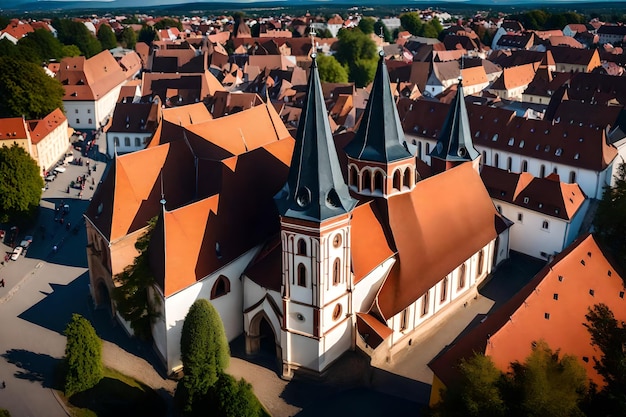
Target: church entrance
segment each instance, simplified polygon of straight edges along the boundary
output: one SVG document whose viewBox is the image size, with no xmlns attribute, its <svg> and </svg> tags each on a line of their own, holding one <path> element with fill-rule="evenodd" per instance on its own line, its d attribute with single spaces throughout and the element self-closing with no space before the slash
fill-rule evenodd
<svg viewBox="0 0 626 417">
<path fill-rule="evenodd" d="M 272 325 L 264 312 L 259 312 L 251 321 L 248 333 L 246 336 L 246 354 L 254 356 L 255 362 L 259 362 L 271 369 L 277 367 L 277 360 L 281 358 L 281 349 Z"/>
</svg>

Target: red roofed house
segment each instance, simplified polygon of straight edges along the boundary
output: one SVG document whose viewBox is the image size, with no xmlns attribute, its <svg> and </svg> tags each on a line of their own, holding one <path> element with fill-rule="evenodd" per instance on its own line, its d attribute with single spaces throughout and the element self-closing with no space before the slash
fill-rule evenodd
<svg viewBox="0 0 626 417">
<path fill-rule="evenodd" d="M 134 76 L 135 71 L 125 71 L 108 50 L 106 50 L 88 59 L 83 56 L 64 58 L 56 75 L 57 79 L 63 84 L 65 91 L 63 102 L 69 125 L 77 129 L 97 129 L 105 125 L 107 120 L 111 115 L 116 104 L 122 85 Z"/>
<path fill-rule="evenodd" d="M 429 364 L 434 373 L 430 403 L 434 406 L 440 399 L 440 389 L 450 385 L 456 378 L 458 360 L 468 358 L 476 352 L 483 353 L 491 358 L 499 369 L 505 372 L 509 371 L 511 362 L 518 361 L 523 362 L 530 353 L 535 342 L 543 340 L 555 351 L 576 356 L 585 369 L 589 378 L 601 388 L 604 384 L 603 379 L 594 368 L 594 357 L 599 358 L 601 353 L 591 342 L 591 337 L 583 324 L 589 308 L 601 303 L 606 304 L 613 312 L 617 321 L 626 321 L 626 308 L 624 280 L 605 256 L 592 235 L 586 235 L 576 241 L 544 268 L 517 294 L 470 331 L 463 336 Z"/>
<path fill-rule="evenodd" d="M 14 44 L 17 44 L 17 42 L 29 33 L 34 32 L 33 27 L 29 23 L 21 21 L 17 19 L 12 19 L 8 25 L 4 29 L 0 30 L 0 39 L 6 39 L 10 41 Z"/>
<path fill-rule="evenodd" d="M 526 172 L 516 173 L 484 165 L 481 171 L 481 176 L 490 195 L 499 212 L 514 223 L 510 229 L 510 249 L 541 259 L 549 259 L 564 250 L 578 235 L 589 204 L 588 200 L 578 185 L 561 182 L 557 174 L 551 174 L 544 178 L 537 178 Z"/>
<path fill-rule="evenodd" d="M 320 375 L 347 350 L 359 349 L 371 356 L 373 364 L 386 361 L 477 293 L 477 285 L 487 277 L 494 265 L 508 256 L 508 222 L 497 212 L 478 174 L 480 155 L 472 145 L 461 84 L 432 156 L 438 174 L 420 181 L 414 156 L 406 148 L 384 58 L 380 58 L 367 107 L 352 141 L 338 151 L 332 135 L 317 66 L 314 59 L 295 141 L 269 102 L 226 116 L 197 123 L 182 123 L 177 131 L 167 131 L 165 123 L 147 149 L 117 157 L 86 213 L 90 283 L 95 304 L 109 307 L 108 294 L 115 284 L 112 278 L 132 262 L 137 253 L 133 246 L 151 218 L 158 218 L 150 243 L 149 258 L 155 281 L 151 292 L 160 315 L 152 325 L 155 346 L 170 373 L 180 368 L 180 337 L 183 321 L 191 304 L 200 297 L 210 300 L 221 316 L 229 341 L 244 333 L 248 355 L 268 346 L 281 363 L 281 374 L 288 379 L 298 370 Z"/>
</svg>

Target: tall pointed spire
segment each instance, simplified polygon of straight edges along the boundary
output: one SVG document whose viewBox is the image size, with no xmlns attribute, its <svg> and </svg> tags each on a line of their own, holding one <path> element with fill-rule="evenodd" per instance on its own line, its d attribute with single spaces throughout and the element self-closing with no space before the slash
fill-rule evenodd
<svg viewBox="0 0 626 417">
<path fill-rule="evenodd" d="M 430 154 L 430 156 L 453 164 L 468 161 L 472 161 L 480 156 L 479 152 L 475 149 L 472 141 L 469 121 L 466 108 L 462 83 L 462 79 L 460 79 L 458 84 L 457 93 L 452 103 L 434 149 Z"/>
<path fill-rule="evenodd" d="M 306 97 L 301 114 L 296 136 L 296 141 L 288 176 L 287 182 L 274 198 L 279 211 L 282 216 L 320 222 L 351 211 L 357 203 L 350 195 L 341 171 L 329 123 L 318 71 L 314 53 L 312 56 L 312 62 Z"/>
<path fill-rule="evenodd" d="M 375 162 L 386 163 L 414 157 L 402 145 L 405 140 L 404 134 L 398 114 L 390 84 L 389 76 L 385 62 L 382 50 L 372 88 L 366 108 L 354 138 L 345 148 L 347 155 L 354 159 Z"/>
</svg>

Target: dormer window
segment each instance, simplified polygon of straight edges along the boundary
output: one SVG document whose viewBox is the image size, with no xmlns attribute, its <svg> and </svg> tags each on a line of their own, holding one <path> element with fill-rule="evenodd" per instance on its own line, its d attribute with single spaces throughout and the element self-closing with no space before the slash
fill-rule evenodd
<svg viewBox="0 0 626 417">
<path fill-rule="evenodd" d="M 550 150 L 550 145 L 546 145 L 544 149 L 545 152 L 549 152 Z"/>
<path fill-rule="evenodd" d="M 519 144 L 519 148 L 523 148 L 524 146 L 524 142 L 525 144 L 524 140 L 521 140 Z"/>
<path fill-rule="evenodd" d="M 561 156 L 562 152 L 562 148 L 557 148 L 555 152 L 555 156 Z"/>
<path fill-rule="evenodd" d="M 529 202 L 529 197 L 524 197 L 523 201 L 524 201 L 525 204 L 528 204 Z"/>
<path fill-rule="evenodd" d="M 496 142 L 494 141 L 497 141 L 498 137 L 498 134 L 497 133 L 493 135 L 492 140 L 492 141 Z"/>
<path fill-rule="evenodd" d="M 580 153 L 576 153 L 574 156 L 574 159 L 577 160 L 578 160 L 580 155 L 578 154 Z"/>
<path fill-rule="evenodd" d="M 511 137 L 508 142 L 509 147 L 510 146 L 513 146 L 514 144 L 514 137 Z"/>
</svg>

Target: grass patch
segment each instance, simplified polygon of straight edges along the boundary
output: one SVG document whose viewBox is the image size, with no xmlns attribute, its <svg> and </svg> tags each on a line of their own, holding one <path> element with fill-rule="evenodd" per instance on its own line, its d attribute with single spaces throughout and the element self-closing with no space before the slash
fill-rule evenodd
<svg viewBox="0 0 626 417">
<path fill-rule="evenodd" d="M 73 417 L 91 417 L 148 416 L 160 417 L 167 415 L 167 404 L 154 390 L 142 383 L 113 369 L 104 367 L 104 378 L 93 388 L 76 394 L 68 399 L 61 395 Z"/>
</svg>

